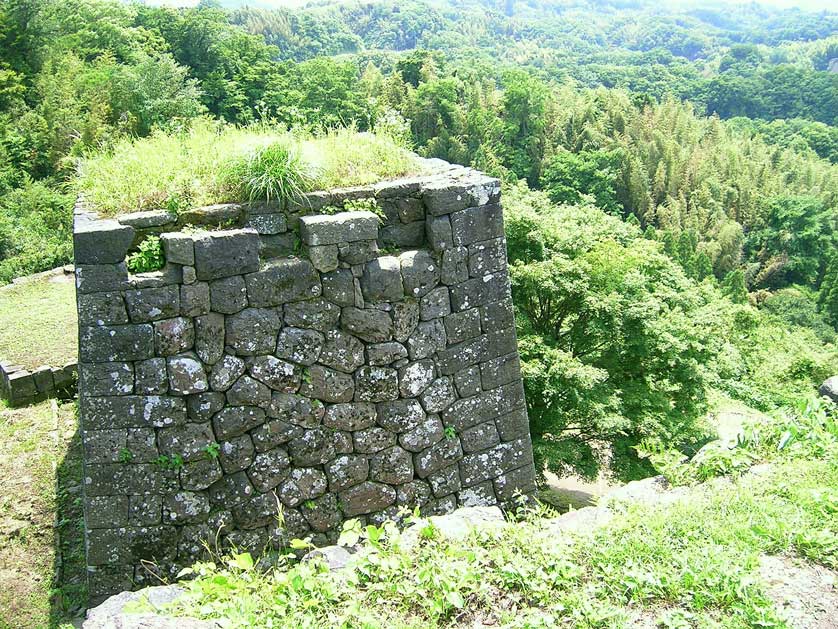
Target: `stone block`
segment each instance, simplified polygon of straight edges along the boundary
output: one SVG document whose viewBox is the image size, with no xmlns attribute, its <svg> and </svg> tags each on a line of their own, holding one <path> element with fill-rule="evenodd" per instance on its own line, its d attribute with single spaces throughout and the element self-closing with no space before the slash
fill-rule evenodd
<svg viewBox="0 0 838 629">
<path fill-rule="evenodd" d="M 456 437 L 445 437 L 445 438 L 419 453 L 414 455 L 414 466 L 418 477 L 423 479 L 435 472 L 454 464 L 462 458 L 463 454 L 459 439 Z"/>
<path fill-rule="evenodd" d="M 325 408 L 321 401 L 296 394 L 290 393 L 273 392 L 271 402 L 266 412 L 269 417 L 275 417 L 301 427 L 310 428 L 320 425 L 325 414 Z"/>
<path fill-rule="evenodd" d="M 444 410 L 457 399 L 456 393 L 449 377 L 443 377 L 437 379 L 426 388 L 420 396 L 420 402 L 427 413 L 437 413 Z"/>
<path fill-rule="evenodd" d="M 80 328 L 80 345 L 79 349 L 80 361 L 88 363 L 142 360 L 153 356 L 154 348 L 153 327 L 148 324 L 86 327 Z"/>
<path fill-rule="evenodd" d="M 79 384 L 85 395 L 96 396 L 129 395 L 134 392 L 134 367 L 132 363 L 122 362 L 106 362 L 108 363 L 80 364 L 79 369 Z"/>
<path fill-rule="evenodd" d="M 370 343 L 378 343 L 391 340 L 393 333 L 393 321 L 387 312 L 371 309 L 361 309 L 353 307 L 346 307 L 341 310 L 340 324 L 343 329 Z"/>
<path fill-rule="evenodd" d="M 160 235 L 161 243 L 164 253 L 167 262 L 187 266 L 194 266 L 195 262 L 194 251 L 194 243 L 192 235 L 178 232 L 173 232 Z"/>
<path fill-rule="evenodd" d="M 343 455 L 335 458 L 325 466 L 330 491 L 337 492 L 358 484 L 368 479 L 369 475 L 369 463 L 366 456 L 358 455 Z"/>
<path fill-rule="evenodd" d="M 244 205 L 233 203 L 225 203 L 189 209 L 180 213 L 180 221 L 182 224 L 195 226 L 218 226 L 218 225 L 235 223 L 240 221 L 244 212 Z"/>
<path fill-rule="evenodd" d="M 351 375 L 336 371 L 316 364 L 303 373 L 303 382 L 300 389 L 300 394 L 329 403 L 336 403 L 351 402 L 355 394 L 355 381 Z"/>
<path fill-rule="evenodd" d="M 457 497 L 458 504 L 462 507 L 466 508 L 473 507 L 483 507 L 496 505 L 498 501 L 495 495 L 494 489 L 492 481 L 485 481 L 464 489 L 458 492 Z"/>
<path fill-rule="evenodd" d="M 355 431 L 364 429 L 375 425 L 376 413 L 376 408 L 374 404 L 361 402 L 357 403 L 344 403 L 331 405 L 327 407 L 323 421 L 324 426 L 335 430 L 346 431 Z"/>
<path fill-rule="evenodd" d="M 326 245 L 353 242 L 363 240 L 377 240 L 379 220 L 376 215 L 368 211 L 352 211 L 329 215 L 323 215 L 305 216 L 300 219 L 300 232 L 303 242 L 309 246 Z"/>
<path fill-rule="evenodd" d="M 505 238 L 500 237 L 491 240 L 472 243 L 468 247 L 469 256 L 468 261 L 469 275 L 472 277 L 481 277 L 490 273 L 494 273 L 505 270 L 507 266 L 507 260 L 506 243 Z"/>
<path fill-rule="evenodd" d="M 108 429 L 106 430 L 85 430 L 82 434 L 85 461 L 89 463 L 115 463 L 120 462 L 126 451 L 127 429 Z"/>
<path fill-rule="evenodd" d="M 523 384 L 519 381 L 488 391 L 483 392 L 473 397 L 460 399 L 443 411 L 442 418 L 445 424 L 453 426 L 458 432 L 488 420 L 493 420 L 511 411 L 524 406 Z"/>
<path fill-rule="evenodd" d="M 475 366 L 459 371 L 454 374 L 454 380 L 457 391 L 460 397 L 470 397 L 479 394 L 482 390 L 480 372 L 479 366 Z"/>
<path fill-rule="evenodd" d="M 372 302 L 391 301 L 397 301 L 402 299 L 404 295 L 399 259 L 393 256 L 383 256 L 367 263 L 364 267 L 363 274 L 360 279 L 362 292 L 365 299 Z"/>
<path fill-rule="evenodd" d="M 126 496 L 93 496 L 87 498 L 85 502 L 85 511 L 87 515 L 86 522 L 87 529 L 123 527 L 128 525 L 129 498 Z"/>
<path fill-rule="evenodd" d="M 215 391 L 225 391 L 230 388 L 235 381 L 246 371 L 246 365 L 244 360 L 234 356 L 225 354 L 212 368 L 209 378 L 210 387 Z"/>
<path fill-rule="evenodd" d="M 425 225 L 427 242 L 433 250 L 439 252 L 453 248 L 453 236 L 449 216 L 445 215 L 444 216 L 428 217 Z"/>
<path fill-rule="evenodd" d="M 334 330 L 325 333 L 325 341 L 318 362 L 327 367 L 347 373 L 352 373 L 365 362 L 365 347 L 357 338 L 347 333 Z"/>
<path fill-rule="evenodd" d="M 302 434 L 305 429 L 282 419 L 275 418 L 269 420 L 252 430 L 251 435 L 255 447 L 258 452 L 266 451 L 281 445 Z"/>
<path fill-rule="evenodd" d="M 323 334 L 314 330 L 289 327 L 284 327 L 278 336 L 276 352 L 276 356 L 302 365 L 310 365 L 317 361 L 319 357 L 326 339 Z"/>
<path fill-rule="evenodd" d="M 261 308 L 247 308 L 239 313 L 226 317 L 226 344 L 234 349 L 237 354 L 246 356 L 272 353 L 276 347 L 278 334 L 281 324 L 281 320 L 275 309 Z"/>
<path fill-rule="evenodd" d="M 443 284 L 451 286 L 464 282 L 469 278 L 468 263 L 468 253 L 466 247 L 454 247 L 443 252 L 442 256 L 440 280 Z"/>
<path fill-rule="evenodd" d="M 81 294 L 123 290 L 128 287 L 128 273 L 125 261 L 115 264 L 90 265 L 76 264 L 74 270 L 75 271 L 77 292 Z"/>
<path fill-rule="evenodd" d="M 125 296 L 131 321 L 135 323 L 143 323 L 175 317 L 180 314 L 180 292 L 178 286 L 166 286 L 162 287 L 126 291 Z"/>
<path fill-rule="evenodd" d="M 370 460 L 370 480 L 396 485 L 410 481 L 413 477 L 413 461 L 410 453 L 398 446 L 392 446 L 373 455 Z"/>
<path fill-rule="evenodd" d="M 445 350 L 446 344 L 446 336 L 443 322 L 439 319 L 428 321 L 423 321 L 419 323 L 414 331 L 407 340 L 408 349 L 411 360 L 420 360 L 431 356 L 439 351 Z"/>
<path fill-rule="evenodd" d="M 321 332 L 332 330 L 337 326 L 341 311 L 339 307 L 323 299 L 313 299 L 303 302 L 285 304 L 284 309 L 285 325 L 301 328 L 317 330 Z"/>
<path fill-rule="evenodd" d="M 505 299 L 484 305 L 480 307 L 481 317 L 481 323 L 482 327 L 485 332 L 497 332 L 505 330 L 515 330 L 514 312 L 511 297 L 506 297 Z"/>
<path fill-rule="evenodd" d="M 378 402 L 397 399 L 399 395 L 398 386 L 398 375 L 396 369 L 385 367 L 362 366 L 355 374 L 355 401 L 364 402 Z"/>
<path fill-rule="evenodd" d="M 480 309 L 475 308 L 451 314 L 443 318 L 446 331 L 447 340 L 448 344 L 457 344 L 469 339 L 472 339 L 480 335 L 481 331 Z"/>
<path fill-rule="evenodd" d="M 483 389 L 492 389 L 502 385 L 510 383 L 521 378 L 520 360 L 517 351 L 485 362 L 480 365 L 481 373 L 481 380 Z"/>
<path fill-rule="evenodd" d="M 244 374 L 236 381 L 226 393 L 226 397 L 228 404 L 235 406 L 254 406 L 265 407 L 269 405 L 271 401 L 271 391 L 266 385 L 259 381 Z"/>
<path fill-rule="evenodd" d="M 509 501 L 518 496 L 531 494 L 536 491 L 535 474 L 534 466 L 528 463 L 523 466 L 507 472 L 494 479 L 493 483 L 496 496 L 499 501 Z"/>
<path fill-rule="evenodd" d="M 338 506 L 337 498 L 332 494 L 327 494 L 318 498 L 304 502 L 300 509 L 304 517 L 313 531 L 324 532 L 337 527 L 341 523 L 342 516 Z"/>
<path fill-rule="evenodd" d="M 356 431 L 352 433 L 354 450 L 359 453 L 374 453 L 396 444 L 396 434 L 378 426 L 374 426 L 366 429 Z"/>
<path fill-rule="evenodd" d="M 249 406 L 228 406 L 215 414 L 213 418 L 213 426 L 217 439 L 227 440 L 240 435 L 264 423 L 265 423 L 265 411 L 260 408 Z"/>
<path fill-rule="evenodd" d="M 319 427 L 305 430 L 303 434 L 291 440 L 287 446 L 289 454 L 295 466 L 300 467 L 306 467 L 322 465 L 334 458 L 335 454 L 334 444 L 331 431 L 323 428 Z"/>
<path fill-rule="evenodd" d="M 304 300 L 319 296 L 321 292 L 320 279 L 313 265 L 307 260 L 295 258 L 289 258 L 273 261 L 257 272 L 244 275 L 247 286 L 248 300 L 251 306 L 260 307 L 278 306 L 286 303 Z"/>
<path fill-rule="evenodd" d="M 400 343 L 392 341 L 382 343 L 372 344 L 367 346 L 367 360 L 370 365 L 375 366 L 380 366 L 389 365 L 397 361 L 408 357 L 408 352 L 406 347 Z"/>
<path fill-rule="evenodd" d="M 250 502 L 255 493 L 254 489 L 244 471 L 224 476 L 210 487 L 208 492 L 210 500 L 214 506 L 222 508 L 228 508 L 233 507 Z M 274 514 L 276 514 L 276 505 L 274 502 Z"/>
<path fill-rule="evenodd" d="M 411 510 L 416 507 L 423 507 L 428 503 L 431 498 L 431 491 L 427 482 L 416 479 L 397 487 L 397 504 L 406 506 Z"/>
<path fill-rule="evenodd" d="M 260 214 L 251 214 L 246 222 L 245 226 L 254 230 L 261 235 L 274 235 L 286 232 L 288 228 L 286 216 L 280 212 Z"/>
<path fill-rule="evenodd" d="M 178 217 L 175 213 L 164 210 L 150 210 L 130 213 L 120 215 L 117 219 L 121 224 L 131 226 L 138 230 L 150 230 L 157 228 L 173 225 L 177 222 Z"/>
<path fill-rule="evenodd" d="M 452 311 L 459 312 L 471 308 L 483 306 L 495 302 L 502 301 L 510 297 L 510 289 L 508 276 L 504 273 L 497 273 L 478 278 L 473 278 L 450 288 Z"/>
<path fill-rule="evenodd" d="M 214 392 L 204 392 L 187 396 L 187 416 L 190 421 L 203 422 L 207 422 L 218 412 L 225 406 L 225 397 L 222 393 Z"/>
<path fill-rule="evenodd" d="M 210 298 L 209 285 L 206 283 L 196 283 L 191 285 L 181 285 L 180 290 L 180 315 L 187 317 L 194 317 L 210 313 Z"/>
<path fill-rule="evenodd" d="M 293 507 L 324 494 L 328 488 L 328 482 L 326 476 L 321 470 L 312 468 L 298 468 L 292 470 L 288 478 L 281 483 L 278 489 L 277 494 L 281 501 L 288 506 Z"/>
<path fill-rule="evenodd" d="M 260 243 L 258 233 L 254 230 L 230 230 L 228 231 L 208 232 L 195 236 L 194 241 L 196 275 L 199 280 L 208 280 L 254 272 L 259 269 L 259 255 Z"/>
<path fill-rule="evenodd" d="M 365 481 L 341 492 L 338 494 L 341 507 L 344 514 L 350 517 L 381 510 L 396 502 L 396 490 L 384 484 Z"/>
<path fill-rule="evenodd" d="M 459 472 L 456 465 L 452 465 L 428 476 L 427 480 L 435 497 L 442 497 L 447 496 L 460 490 L 461 486 Z"/>
<path fill-rule="evenodd" d="M 80 410 L 83 427 L 87 430 L 132 427 L 164 427 L 181 424 L 186 421 L 185 402 L 181 399 L 154 395 L 146 396 L 136 395 L 132 396 L 108 397 L 95 397 L 83 396 L 80 401 Z"/>
<path fill-rule="evenodd" d="M 426 449 L 444 439 L 444 427 L 438 415 L 427 415 L 417 426 L 410 430 L 399 435 L 398 440 L 400 445 L 407 450 L 414 452 L 419 452 Z"/>
<path fill-rule="evenodd" d="M 418 301 L 411 298 L 394 304 L 392 309 L 393 331 L 393 336 L 395 340 L 401 343 L 405 343 L 415 329 L 419 322 L 420 316 L 420 310 Z"/>
<path fill-rule="evenodd" d="M 121 292 L 107 292 L 92 294 L 77 294 L 78 317 L 80 325 L 110 325 L 125 324 L 129 321 L 124 301 Z"/>
<path fill-rule="evenodd" d="M 361 265 L 377 258 L 380 254 L 377 241 L 375 240 L 364 240 L 338 245 L 338 256 L 340 262 L 350 265 Z"/>
<path fill-rule="evenodd" d="M 249 435 L 245 434 L 220 443 L 218 458 L 223 470 L 227 474 L 231 474 L 248 468 L 253 463 L 255 451 L 253 443 Z"/>
<path fill-rule="evenodd" d="M 529 436 L 529 422 L 526 408 L 522 407 L 499 416 L 495 421 L 500 437 L 502 441 L 510 441 Z"/>
<path fill-rule="evenodd" d="M 339 267 L 339 249 L 337 245 L 322 245 L 320 246 L 306 247 L 306 253 L 311 263 L 318 272 L 323 273 L 327 273 L 333 271 Z"/>
<path fill-rule="evenodd" d="M 491 203 L 497 203 L 500 197 L 500 184 L 499 180 L 485 176 L 475 171 L 469 171 L 465 179 L 455 182 L 445 176 L 423 184 L 422 195 L 428 214 L 436 216 Z"/>
<path fill-rule="evenodd" d="M 322 294 L 324 298 L 333 303 L 340 306 L 355 306 L 354 281 L 351 271 L 348 269 L 338 269 L 321 275 L 322 290 Z"/>
<path fill-rule="evenodd" d="M 377 423 L 382 427 L 389 431 L 397 433 L 407 432 L 413 430 L 423 422 L 426 415 L 418 401 L 414 399 L 400 399 L 398 400 L 384 402 L 377 404 Z"/>
<path fill-rule="evenodd" d="M 195 339 L 195 329 L 191 318 L 185 317 L 177 317 L 170 319 L 154 321 L 155 351 L 158 356 L 173 356 L 193 348 Z"/>
<path fill-rule="evenodd" d="M 299 368 L 290 363 L 273 356 L 261 356 L 248 360 L 248 370 L 251 376 L 271 389 L 278 392 L 291 393 L 295 392 L 299 389 L 301 382 L 301 372 Z"/>
<path fill-rule="evenodd" d="M 203 392 L 209 389 L 208 379 L 203 365 L 197 356 L 189 355 L 172 356 L 167 359 L 167 369 L 169 380 L 169 392 L 178 395 L 186 395 Z"/>
<path fill-rule="evenodd" d="M 77 265 L 91 265 L 114 264 L 123 262 L 134 240 L 135 232 L 131 226 L 121 224 L 115 220 L 97 220 L 85 222 L 75 227 L 73 235 L 74 253 L 74 260 Z"/>
<path fill-rule="evenodd" d="M 279 485 L 290 473 L 291 460 L 286 450 L 278 447 L 270 450 L 256 454 L 247 472 L 249 479 L 257 491 L 264 492 L 270 491 Z"/>
<path fill-rule="evenodd" d="M 500 205 L 488 205 L 468 208 L 451 214 L 451 219 L 453 239 L 456 246 L 466 246 L 476 242 L 485 241 L 503 237 L 504 233 L 502 209 Z"/>
<path fill-rule="evenodd" d="M 48 395 L 54 393 L 54 385 L 52 371 L 49 366 L 41 366 L 32 373 L 32 378 L 35 384 L 38 394 Z"/>
<path fill-rule="evenodd" d="M 439 352 L 437 359 L 437 365 L 442 375 L 450 375 L 458 373 L 466 368 L 487 360 L 490 352 L 490 336 L 485 334 L 461 342 Z"/>
<path fill-rule="evenodd" d="M 237 275 L 215 280 L 209 284 L 211 307 L 213 312 L 225 314 L 234 314 L 246 308 L 248 304 L 246 283 L 244 277 Z"/>
<path fill-rule="evenodd" d="M 442 286 L 432 290 L 420 299 L 420 319 L 424 321 L 444 317 L 451 313 L 450 305 L 449 292 L 447 287 Z"/>
<path fill-rule="evenodd" d="M 398 257 L 400 265 L 405 294 L 418 299 L 422 297 L 438 284 L 440 280 L 440 268 L 435 258 L 426 250 L 404 252 Z"/>
<path fill-rule="evenodd" d="M 210 515 L 210 505 L 208 497 L 204 494 L 190 491 L 180 491 L 172 495 L 165 497 L 163 503 L 163 521 L 172 524 L 192 524 L 205 521 Z"/>
<path fill-rule="evenodd" d="M 490 448 L 500 443 L 500 437 L 494 421 L 491 420 L 467 429 L 460 433 L 460 438 L 464 452 L 468 454 Z"/>
<path fill-rule="evenodd" d="M 529 439 L 522 439 L 500 444 L 489 450 L 464 456 L 459 463 L 461 480 L 464 487 L 468 487 L 483 481 L 497 478 L 505 473 L 515 469 L 533 464 L 532 449 Z"/>
<path fill-rule="evenodd" d="M 223 315 L 216 313 L 211 313 L 194 319 L 195 333 L 195 350 L 199 358 L 207 365 L 213 365 L 219 361 L 224 353 L 225 341 L 225 319 Z"/>
<path fill-rule="evenodd" d="M 216 442 L 210 424 L 188 423 L 184 425 L 158 430 L 158 446 L 161 453 L 171 457 L 180 456 L 185 463 L 209 457 L 207 447 Z"/>
<path fill-rule="evenodd" d="M 391 224 L 383 226 L 379 231 L 379 243 L 384 247 L 407 248 L 417 248 L 425 245 L 425 220 L 418 220 L 412 222 Z"/>
<path fill-rule="evenodd" d="M 180 471 L 180 484 L 183 489 L 196 491 L 203 490 L 208 488 L 222 478 L 223 474 L 220 465 L 216 459 L 205 459 L 192 462 L 188 462 L 184 464 Z"/>
</svg>

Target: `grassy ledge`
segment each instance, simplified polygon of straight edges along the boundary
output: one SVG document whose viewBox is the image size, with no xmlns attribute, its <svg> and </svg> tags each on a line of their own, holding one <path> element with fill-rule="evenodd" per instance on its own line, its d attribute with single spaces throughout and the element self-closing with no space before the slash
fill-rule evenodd
<svg viewBox="0 0 838 629">
<path fill-rule="evenodd" d="M 306 191 L 365 184 L 410 174 L 422 174 L 422 163 L 411 153 L 386 136 L 341 129 L 316 136 L 292 132 L 266 125 L 238 127 L 200 119 L 180 133 L 156 133 L 147 138 L 122 140 L 110 151 L 88 157 L 82 164 L 77 187 L 101 214 L 110 216 L 128 212 L 156 209 L 182 210 L 214 203 L 287 198 Z"/>
</svg>

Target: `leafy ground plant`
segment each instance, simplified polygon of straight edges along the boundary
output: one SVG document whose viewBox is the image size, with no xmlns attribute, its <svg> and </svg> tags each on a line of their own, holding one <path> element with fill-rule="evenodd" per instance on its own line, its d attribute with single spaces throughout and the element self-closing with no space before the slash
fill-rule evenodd
<svg viewBox="0 0 838 629">
<path fill-rule="evenodd" d="M 160 238 L 156 236 L 149 236 L 138 245 L 138 250 L 127 257 L 127 266 L 129 271 L 133 273 L 143 273 L 150 272 L 162 269 L 165 264 L 165 259 L 161 243 Z"/>
</svg>

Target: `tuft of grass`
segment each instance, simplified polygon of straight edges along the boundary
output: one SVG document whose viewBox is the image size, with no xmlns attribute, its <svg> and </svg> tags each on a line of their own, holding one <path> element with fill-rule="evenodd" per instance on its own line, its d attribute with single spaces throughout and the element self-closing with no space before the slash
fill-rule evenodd
<svg viewBox="0 0 838 629">
<path fill-rule="evenodd" d="M 0 288 L 0 359 L 32 369 L 43 365 L 60 366 L 77 360 L 77 318 L 75 304 L 75 292 L 73 282 L 62 277 L 54 277 L 49 279 L 27 282 Z"/>
<path fill-rule="evenodd" d="M 81 164 L 76 187 L 101 214 L 108 215 L 162 208 L 177 212 L 194 207 L 218 203 L 264 199 L 288 198 L 309 190 L 365 184 L 409 174 L 419 174 L 422 169 L 415 156 L 386 136 L 344 129 L 330 131 L 317 136 L 289 132 L 282 128 L 264 124 L 240 127 L 200 118 L 184 131 L 167 133 L 159 130 L 147 138 L 122 140 L 108 151 L 88 156 Z"/>
</svg>

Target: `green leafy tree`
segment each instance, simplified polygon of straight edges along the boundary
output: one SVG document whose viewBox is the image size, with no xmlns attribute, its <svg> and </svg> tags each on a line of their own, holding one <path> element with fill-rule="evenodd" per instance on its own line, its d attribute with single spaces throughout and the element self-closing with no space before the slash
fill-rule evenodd
<svg viewBox="0 0 838 629">
<path fill-rule="evenodd" d="M 543 189 L 547 191 L 554 202 L 573 204 L 580 202 L 584 195 L 591 195 L 597 207 L 613 214 L 619 214 L 623 209 L 617 195 L 617 182 L 620 177 L 622 154 L 618 151 L 611 152 L 601 151 L 583 151 L 576 153 L 561 151 L 549 159 L 542 173 L 540 183 Z"/>
<path fill-rule="evenodd" d="M 726 296 L 734 303 L 739 304 L 744 304 L 748 302 L 748 292 L 743 270 L 736 269 L 726 274 L 722 283 L 722 293 Z"/>
</svg>

